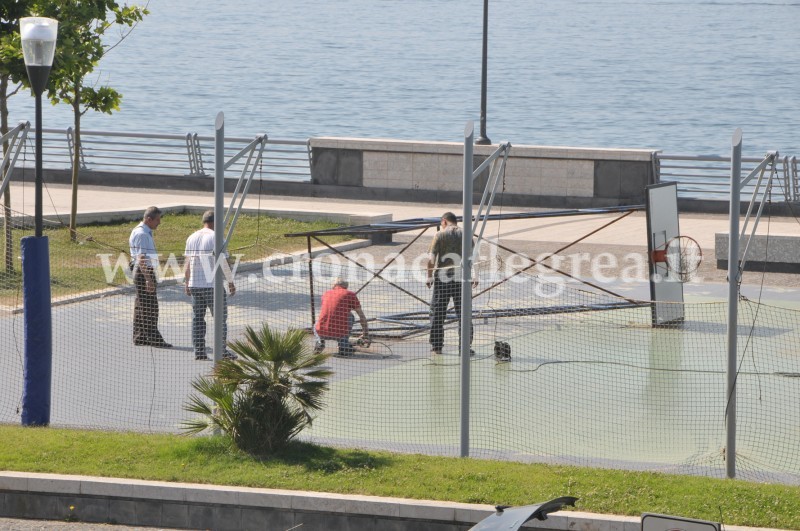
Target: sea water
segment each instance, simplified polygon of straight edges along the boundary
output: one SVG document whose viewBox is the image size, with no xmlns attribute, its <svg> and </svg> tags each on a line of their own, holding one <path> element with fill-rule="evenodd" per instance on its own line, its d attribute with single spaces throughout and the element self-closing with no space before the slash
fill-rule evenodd
<svg viewBox="0 0 800 531">
<path fill-rule="evenodd" d="M 122 109 L 112 115 L 90 112 L 83 117 L 83 129 L 132 132 L 212 134 L 217 112 L 224 111 L 228 136 L 248 136 L 265 132 L 272 138 L 304 139 L 311 136 L 327 136 L 462 141 L 465 122 L 480 119 L 482 0 L 345 0 L 241 1 L 150 0 L 148 16 L 104 58 L 87 84 L 112 86 L 123 94 Z M 800 85 L 800 1 L 552 0 L 490 0 L 489 17 L 487 135 L 493 140 L 521 144 L 660 149 L 668 153 L 728 154 L 734 129 L 743 128 L 745 156 L 759 156 L 769 149 L 800 156 L 798 89 Z M 71 123 L 71 109 L 63 104 L 53 107 L 45 103 L 44 128 L 67 128 Z M 10 99 L 11 121 L 33 120 L 33 98 L 25 91 Z M 106 42 L 117 43 L 119 35 L 111 31 Z"/>
</svg>

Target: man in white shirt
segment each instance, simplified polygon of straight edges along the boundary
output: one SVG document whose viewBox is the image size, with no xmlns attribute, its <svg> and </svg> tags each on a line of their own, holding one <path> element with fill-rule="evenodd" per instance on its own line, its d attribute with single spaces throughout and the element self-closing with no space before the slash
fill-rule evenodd
<svg viewBox="0 0 800 531">
<path fill-rule="evenodd" d="M 213 291 L 215 266 L 214 253 L 215 245 L 214 222 L 214 212 L 210 210 L 204 213 L 202 218 L 203 228 L 195 232 L 187 238 L 185 253 L 185 293 L 192 297 L 193 309 L 192 338 L 196 360 L 210 360 L 205 351 L 206 324 L 205 319 L 206 309 L 210 310 L 213 317 Z M 236 289 L 226 255 L 219 260 L 219 265 L 227 281 L 227 285 L 231 296 L 235 295 Z M 223 343 L 227 346 L 227 298 L 223 288 Z M 222 359 L 236 359 L 235 355 L 229 352 L 226 348 Z"/>
<path fill-rule="evenodd" d="M 132 231 L 129 240 L 131 264 L 136 292 L 134 311 L 133 338 L 134 344 L 138 346 L 151 346 L 159 348 L 172 348 L 172 345 L 166 342 L 158 329 L 159 310 L 157 296 L 157 280 L 156 276 L 159 260 L 153 237 L 153 232 L 159 225 L 161 221 L 161 210 L 153 206 L 147 208 L 143 216 L 143 220 Z"/>
</svg>

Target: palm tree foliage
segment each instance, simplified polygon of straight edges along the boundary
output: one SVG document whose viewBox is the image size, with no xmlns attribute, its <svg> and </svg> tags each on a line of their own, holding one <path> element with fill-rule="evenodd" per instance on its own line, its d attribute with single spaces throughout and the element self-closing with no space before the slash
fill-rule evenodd
<svg viewBox="0 0 800 531">
<path fill-rule="evenodd" d="M 329 357 L 323 354 L 314 354 L 305 341 L 306 334 L 303 330 L 272 331 L 266 323 L 258 330 L 247 326 L 244 339 L 229 343 L 229 348 L 238 355 L 239 360 L 225 360 L 218 363 L 211 375 L 198 377 L 192 384 L 197 393 L 192 395 L 185 406 L 185 410 L 201 415 L 196 419 L 184 422 L 183 427 L 189 435 L 209 429 L 217 428 L 231 437 L 237 447 L 247 452 L 258 455 L 270 454 L 283 447 L 314 420 L 311 413 L 323 408 L 322 396 L 329 386 L 327 379 L 333 372 L 321 366 Z"/>
</svg>

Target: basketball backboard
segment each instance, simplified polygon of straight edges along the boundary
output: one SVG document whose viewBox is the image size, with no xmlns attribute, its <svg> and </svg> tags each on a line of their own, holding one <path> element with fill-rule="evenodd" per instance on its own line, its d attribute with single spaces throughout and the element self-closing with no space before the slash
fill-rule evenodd
<svg viewBox="0 0 800 531">
<path fill-rule="evenodd" d="M 648 254 L 653 327 L 684 321 L 683 284 L 676 276 L 672 275 L 666 263 L 653 260 L 654 251 L 665 249 L 669 241 L 680 236 L 677 201 L 677 183 L 663 183 L 647 186 L 646 191 L 646 204 L 648 240 Z"/>
</svg>

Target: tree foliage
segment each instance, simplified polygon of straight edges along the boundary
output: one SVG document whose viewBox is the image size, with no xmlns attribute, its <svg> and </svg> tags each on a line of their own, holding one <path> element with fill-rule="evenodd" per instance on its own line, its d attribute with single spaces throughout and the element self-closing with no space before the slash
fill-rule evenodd
<svg viewBox="0 0 800 531">
<path fill-rule="evenodd" d="M 201 416 L 183 424 L 188 434 L 200 433 L 205 430 L 217 428 L 229 436 L 238 448 L 255 455 L 268 455 L 283 447 L 313 421 L 312 412 L 320 410 L 323 406 L 322 397 L 329 387 L 327 380 L 333 372 L 320 366 L 329 358 L 324 354 L 314 354 L 306 343 L 306 333 L 300 330 L 272 331 L 266 323 L 258 330 L 247 326 L 244 340 L 229 343 L 230 349 L 240 357 L 237 361 L 226 360 L 218 363 L 212 375 L 198 377 L 192 384 L 197 393 L 191 396 L 184 409 Z"/>
<path fill-rule="evenodd" d="M 23 85 L 29 85 L 22 55 L 19 34 L 19 18 L 26 16 L 42 16 L 57 19 L 59 24 L 55 58 L 48 85 L 48 97 L 53 104 L 65 103 L 71 106 L 73 113 L 74 148 L 72 168 L 72 197 L 70 217 L 70 227 L 73 241 L 76 227 L 78 179 L 80 167 L 81 133 L 81 117 L 90 110 L 111 114 L 120 108 L 122 95 L 110 86 L 85 86 L 86 76 L 92 73 L 106 53 L 121 42 L 148 12 L 146 6 L 121 5 L 114 0 L 0 0 L 0 119 L 3 134 L 7 131 L 7 100 Z M 108 34 L 113 27 L 120 30 L 118 40 Z M 10 197 L 6 193 L 5 204 L 10 206 Z"/>
<path fill-rule="evenodd" d="M 8 118 L 9 114 L 8 107 L 9 98 L 19 92 L 23 85 L 27 80 L 27 75 L 22 54 L 19 32 L 19 18 L 26 16 L 30 12 L 31 0 L 0 0 L 0 135 L 7 133 L 9 129 Z M 10 218 L 11 214 L 10 208 L 11 202 L 10 190 L 6 189 L 3 195 L 3 229 L 6 243 L 3 250 L 5 268 L 6 272 L 12 272 L 14 268 Z M 7 168 L 0 168 L 0 179 L 5 173 Z M 8 149 L 8 145 L 2 145 L 3 154 Z"/>
<path fill-rule="evenodd" d="M 74 150 L 72 168 L 72 196 L 70 218 L 71 238 L 75 239 L 77 208 L 78 179 L 80 167 L 81 133 L 81 117 L 90 110 L 110 114 L 121 107 L 122 94 L 108 86 L 91 86 L 85 84 L 86 78 L 97 66 L 106 53 L 121 42 L 149 11 L 145 7 L 121 5 L 114 0 L 37 0 L 36 5 L 40 15 L 53 18 L 59 21 L 56 55 L 48 86 L 48 96 L 53 104 L 65 103 L 73 109 Z M 115 43 L 109 33 L 112 28 L 120 29 L 119 37 Z"/>
<path fill-rule="evenodd" d="M 121 5 L 113 0 L 39 0 L 40 14 L 59 20 L 58 39 L 54 64 L 49 85 L 48 96 L 53 104 L 65 103 L 73 107 L 78 106 L 77 112 L 82 115 L 91 110 L 108 113 L 119 109 L 121 94 L 111 87 L 84 86 L 85 77 L 92 73 L 106 53 L 124 39 L 130 31 L 148 12 L 145 7 Z M 120 30 L 117 41 L 108 35 L 113 27 Z"/>
</svg>

